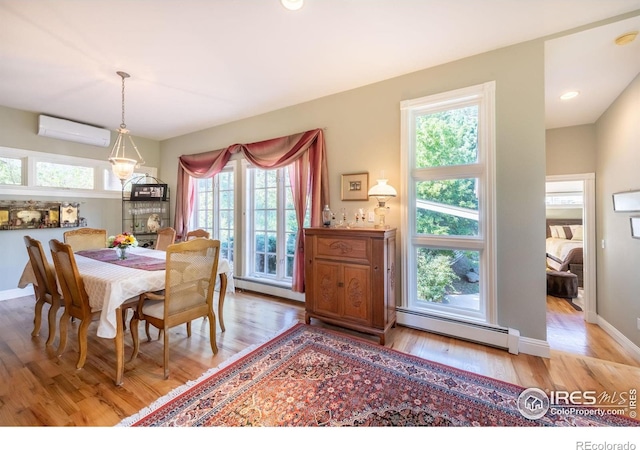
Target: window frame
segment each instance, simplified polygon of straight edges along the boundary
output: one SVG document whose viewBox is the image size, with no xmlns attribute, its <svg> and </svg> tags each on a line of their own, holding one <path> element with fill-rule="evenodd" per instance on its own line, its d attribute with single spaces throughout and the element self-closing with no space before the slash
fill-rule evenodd
<svg viewBox="0 0 640 450">
<path fill-rule="evenodd" d="M 198 223 L 197 216 L 200 211 L 198 207 L 199 203 L 198 183 L 201 179 L 192 179 L 196 184 L 196 193 L 192 216 L 190 219 L 190 229 L 203 228 L 211 233 L 212 238 L 216 239 L 220 239 L 220 225 L 219 221 L 220 215 L 220 210 L 218 198 L 220 194 L 218 177 L 220 173 L 229 172 L 233 173 L 234 181 L 234 186 L 233 190 L 234 198 L 234 208 L 233 213 L 234 219 L 233 238 L 233 245 L 232 249 L 233 259 L 228 261 L 234 266 L 238 248 L 237 250 L 238 241 L 237 237 L 238 233 L 237 221 L 238 213 L 238 204 L 237 200 L 238 194 L 238 185 L 239 181 L 238 174 L 238 166 L 237 161 L 233 160 L 227 163 L 221 172 L 206 180 L 211 180 L 211 189 L 207 192 L 211 192 L 214 198 L 211 209 L 212 223 L 212 227 L 205 227 Z M 221 255 L 221 257 L 227 259 L 226 255 Z"/>
<path fill-rule="evenodd" d="M 292 288 L 292 277 L 287 275 L 286 271 L 287 265 L 287 241 L 286 237 L 287 199 L 288 176 L 286 167 L 271 170 L 277 171 L 276 177 L 277 199 L 276 214 L 277 218 L 276 231 L 276 275 L 270 275 L 256 272 L 255 267 L 256 248 L 254 236 L 255 230 L 254 204 L 255 179 L 251 172 L 258 170 L 264 171 L 268 170 L 252 166 L 248 161 L 244 160 L 242 165 L 244 185 L 244 203 L 247 207 L 244 213 L 243 230 L 244 241 L 247 242 L 243 259 L 243 276 L 254 281 L 265 282 L 280 287 Z"/>
<path fill-rule="evenodd" d="M 417 199 L 415 187 L 417 182 L 444 179 L 476 178 L 478 182 L 478 234 L 471 236 L 447 236 L 418 234 L 416 228 L 416 208 L 403 208 L 401 221 L 403 232 L 402 242 L 404 267 L 402 288 L 404 292 L 401 307 L 419 314 L 428 314 L 464 322 L 497 324 L 495 222 L 495 81 L 490 81 L 482 84 L 401 102 L 401 176 L 402 180 L 401 195 L 406 199 L 407 205 L 416 205 Z M 417 281 L 416 258 L 417 248 L 425 248 L 479 251 L 480 260 L 480 311 L 465 310 L 441 305 L 426 305 L 417 298 Z M 460 165 L 416 168 L 415 121 L 417 116 L 465 107 L 471 105 L 478 105 L 478 153 L 476 163 Z"/>
<path fill-rule="evenodd" d="M 107 161 L 58 154 L 5 147 L 0 146 L 0 156 L 10 158 L 22 160 L 22 185 L 0 185 L 0 195 L 28 195 L 50 197 L 68 197 L 71 193 L 76 196 L 90 198 L 101 198 L 120 199 L 122 195 L 121 185 L 116 189 L 109 189 L 105 188 L 107 181 L 105 174 L 111 174 L 111 164 Z M 36 186 L 36 166 L 37 162 L 42 162 L 66 165 L 72 165 L 91 168 L 94 173 L 94 189 L 62 188 Z M 149 166 L 144 166 L 136 169 L 136 173 L 145 173 L 155 177 L 157 173 L 157 168 Z"/>
</svg>

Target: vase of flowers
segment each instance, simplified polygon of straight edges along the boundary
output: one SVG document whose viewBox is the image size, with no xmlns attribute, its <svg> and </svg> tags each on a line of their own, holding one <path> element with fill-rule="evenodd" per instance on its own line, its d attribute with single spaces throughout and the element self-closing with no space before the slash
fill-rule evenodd
<svg viewBox="0 0 640 450">
<path fill-rule="evenodd" d="M 115 248 L 116 252 L 118 256 L 118 259 L 123 260 L 127 258 L 127 252 L 130 247 L 137 247 L 138 245 L 137 240 L 133 234 L 126 232 L 121 233 L 116 236 L 110 236 L 107 241 L 109 248 Z"/>
</svg>

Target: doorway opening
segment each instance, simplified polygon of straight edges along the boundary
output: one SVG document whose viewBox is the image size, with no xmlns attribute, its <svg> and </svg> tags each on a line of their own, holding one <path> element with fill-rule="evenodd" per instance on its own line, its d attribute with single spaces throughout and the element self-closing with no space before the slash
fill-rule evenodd
<svg viewBox="0 0 640 450">
<path fill-rule="evenodd" d="M 550 345 L 554 348 L 554 343 L 560 341 L 569 346 L 581 333 L 575 328 L 572 332 L 572 327 L 579 328 L 584 324 L 580 322 L 596 323 L 596 310 L 595 267 L 595 176 L 592 172 L 587 174 L 555 175 L 546 177 L 546 210 L 547 224 L 567 222 L 572 224 L 570 229 L 578 236 L 572 236 L 568 230 L 567 246 L 580 244 L 578 233 L 582 233 L 582 268 L 579 264 L 580 261 L 574 259 L 575 250 L 567 250 L 562 255 L 558 249 L 563 245 L 562 238 L 556 235 L 556 239 L 547 239 L 547 270 L 560 268 L 565 271 L 574 273 L 579 276 L 578 295 L 574 298 L 565 299 L 548 297 L 549 301 L 556 300 L 561 303 L 555 306 L 566 312 L 567 321 L 561 324 L 553 322 L 547 324 L 547 334 Z M 553 261 L 549 255 L 550 252 L 563 262 L 554 266 Z M 570 346 L 563 350 L 571 351 Z M 573 241 L 571 237 L 577 237 Z"/>
</svg>

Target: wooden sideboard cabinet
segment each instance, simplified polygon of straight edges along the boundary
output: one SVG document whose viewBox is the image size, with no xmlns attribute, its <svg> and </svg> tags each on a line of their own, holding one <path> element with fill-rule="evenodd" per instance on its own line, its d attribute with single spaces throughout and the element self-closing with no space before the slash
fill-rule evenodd
<svg viewBox="0 0 640 450">
<path fill-rule="evenodd" d="M 327 228 L 304 228 L 305 272 L 305 300 L 306 306 L 305 321 L 308 325 L 312 318 L 368 334 L 372 334 L 378 337 L 381 345 L 385 344 L 386 336 L 390 328 L 396 325 L 396 278 L 395 261 L 396 229 L 355 228 L 345 229 Z"/>
</svg>

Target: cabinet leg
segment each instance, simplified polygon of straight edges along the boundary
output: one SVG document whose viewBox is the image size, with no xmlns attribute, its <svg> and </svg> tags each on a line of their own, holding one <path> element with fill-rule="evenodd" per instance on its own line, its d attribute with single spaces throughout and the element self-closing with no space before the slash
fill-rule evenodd
<svg viewBox="0 0 640 450">
<path fill-rule="evenodd" d="M 305 322 L 308 326 L 310 323 L 310 319 L 311 319 L 309 315 L 306 312 L 305 314 Z"/>
</svg>

